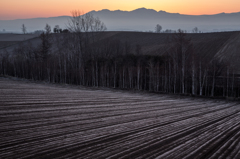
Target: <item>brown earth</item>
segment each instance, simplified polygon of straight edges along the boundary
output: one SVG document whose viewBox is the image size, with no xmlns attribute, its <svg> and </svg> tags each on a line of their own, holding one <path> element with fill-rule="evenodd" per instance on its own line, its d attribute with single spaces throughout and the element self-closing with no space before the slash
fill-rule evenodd
<svg viewBox="0 0 240 159">
<path fill-rule="evenodd" d="M 5 78 L 0 78 L 0 158 L 165 158 L 173 159 L 178 158 L 225 158 L 240 159 L 240 104 L 236 102 L 230 102 L 206 99 L 186 98 L 179 98 L 176 96 L 151 94 L 145 93 L 135 93 L 105 89 L 90 89 L 90 88 L 56 84 L 36 83 L 25 81 L 10 80 Z"/>
</svg>

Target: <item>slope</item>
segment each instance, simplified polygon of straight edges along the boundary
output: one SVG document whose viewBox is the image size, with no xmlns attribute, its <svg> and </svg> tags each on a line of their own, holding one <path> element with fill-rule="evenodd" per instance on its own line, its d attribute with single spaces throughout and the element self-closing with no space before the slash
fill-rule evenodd
<svg viewBox="0 0 240 159">
<path fill-rule="evenodd" d="M 187 38 L 191 39 L 195 52 L 202 57 L 208 59 L 214 59 L 216 58 L 220 60 L 230 61 L 234 67 L 239 68 L 240 64 L 238 62 L 240 58 L 238 51 L 240 48 L 240 32 L 218 32 L 216 33 L 188 33 Z M 97 34 L 99 40 L 96 42 L 100 45 L 103 44 L 107 41 L 117 40 L 123 43 L 127 42 L 130 46 L 130 53 L 135 54 L 136 52 L 136 47 L 138 44 L 141 48 L 141 53 L 145 55 L 164 55 L 167 49 L 171 43 L 171 40 L 174 34 L 170 33 L 159 33 L 161 34 L 142 32 L 104 32 Z M 30 35 L 21 35 L 7 34 L 5 35 L 0 35 L 0 44 L 4 45 L 4 38 L 6 42 L 7 41 L 14 43 L 7 47 L 7 46 L 0 48 L 0 52 L 3 51 L 11 52 L 18 46 L 18 42 L 23 41 L 24 44 L 28 44 L 30 42 L 35 47 L 39 45 L 41 41 L 36 35 L 28 34 Z M 57 53 L 61 49 L 65 46 L 63 45 L 64 41 L 58 38 L 63 38 L 67 35 L 56 34 L 52 34 L 53 40 L 52 51 Z"/>
</svg>

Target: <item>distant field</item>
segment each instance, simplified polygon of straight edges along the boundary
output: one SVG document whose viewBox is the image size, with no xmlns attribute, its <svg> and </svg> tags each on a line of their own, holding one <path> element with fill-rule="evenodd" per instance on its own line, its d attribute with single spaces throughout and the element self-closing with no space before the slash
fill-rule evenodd
<svg viewBox="0 0 240 159">
<path fill-rule="evenodd" d="M 240 159 L 240 104 L 236 103 L 204 99 L 186 98 L 181 98 L 177 96 L 160 95 L 143 93 L 134 93 L 121 91 L 93 89 L 63 85 L 43 84 L 39 84 L 23 81 L 15 81 L 3 78 L 0 78 L 0 147 L 0 158 L 109 158 L 192 158 L 223 158 Z"/>
<path fill-rule="evenodd" d="M 39 35 L 35 34 L 0 34 L 0 41 L 22 41 L 37 37 Z"/>
<path fill-rule="evenodd" d="M 4 47 L 10 46 L 19 42 L 22 41 L 28 40 L 34 38 L 38 36 L 39 35 L 33 34 L 0 34 L 0 49 Z"/>
</svg>

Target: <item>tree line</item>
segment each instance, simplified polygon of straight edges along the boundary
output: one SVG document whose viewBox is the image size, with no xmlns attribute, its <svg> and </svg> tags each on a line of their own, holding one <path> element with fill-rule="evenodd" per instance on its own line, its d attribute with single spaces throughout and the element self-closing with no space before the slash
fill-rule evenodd
<svg viewBox="0 0 240 159">
<path fill-rule="evenodd" d="M 239 97 L 239 81 L 235 69 L 228 63 L 215 59 L 207 59 L 196 53 L 191 39 L 187 38 L 187 34 L 180 30 L 169 37 L 163 56 L 144 55 L 139 44 L 134 46 L 131 43 L 118 40 L 102 39 L 103 33 L 106 29 L 105 24 L 91 14 L 87 14 L 80 16 L 80 12 L 74 11 L 68 25 L 69 32 L 61 34 L 52 34 L 50 25 L 46 25 L 45 32 L 40 35 L 41 42 L 38 46 L 34 46 L 30 41 L 19 44 L 12 53 L 6 51 L 0 55 L 0 74 L 35 80 L 46 81 L 56 83 L 64 83 L 88 86 L 101 87 L 107 87 L 125 89 L 145 90 L 153 92 L 160 92 L 178 94 L 188 94 L 204 96 Z"/>
</svg>

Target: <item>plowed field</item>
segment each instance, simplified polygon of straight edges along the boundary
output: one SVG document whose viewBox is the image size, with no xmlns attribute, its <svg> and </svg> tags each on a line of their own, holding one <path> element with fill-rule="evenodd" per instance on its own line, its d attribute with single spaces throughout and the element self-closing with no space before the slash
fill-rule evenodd
<svg viewBox="0 0 240 159">
<path fill-rule="evenodd" d="M 167 158 L 171 159 L 178 158 L 187 158 L 191 159 L 196 158 L 223 158 L 240 159 L 240 104 L 233 102 L 220 101 L 207 99 L 191 98 L 184 98 L 177 96 L 160 95 L 154 94 L 84 88 L 64 85 L 42 84 L 23 81 L 17 81 L 1 78 L 0 80 L 0 158 L 89 158 L 91 159 L 100 158 Z"/>
</svg>

